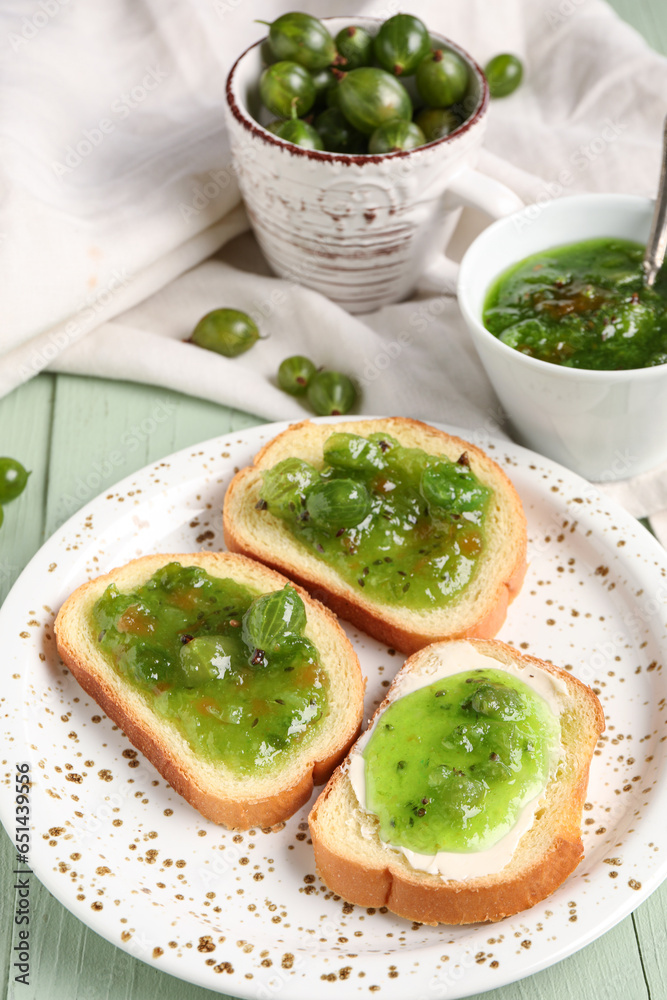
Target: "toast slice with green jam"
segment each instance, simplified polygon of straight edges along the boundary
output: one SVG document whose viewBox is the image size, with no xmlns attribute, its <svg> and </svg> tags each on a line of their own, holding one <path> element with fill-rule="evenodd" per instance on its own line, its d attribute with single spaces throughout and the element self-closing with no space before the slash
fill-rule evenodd
<svg viewBox="0 0 667 1000">
<path fill-rule="evenodd" d="M 368 907 L 385 907 L 404 918 L 429 924 L 462 924 L 499 920 L 529 908 L 555 891 L 582 859 L 581 820 L 593 750 L 605 727 L 603 712 L 594 692 L 566 671 L 495 640 L 452 640 L 427 646 L 406 661 L 364 733 L 317 799 L 309 819 L 317 870 L 325 886 L 349 902 Z"/>
<path fill-rule="evenodd" d="M 401 417 L 325 424 L 306 421 L 292 426 L 262 447 L 252 466 L 242 469 L 233 479 L 225 495 L 223 521 L 227 548 L 255 558 L 293 578 L 340 615 L 379 640 L 408 654 L 434 641 L 450 637 L 493 637 L 503 623 L 508 605 L 521 587 L 526 567 L 526 524 L 521 502 L 510 480 L 495 462 L 476 446 L 418 421 Z"/>
<path fill-rule="evenodd" d="M 54 622 L 59 655 L 81 685 L 180 795 L 208 819 L 235 829 L 275 827 L 308 801 L 315 783 L 325 782 L 360 731 L 364 684 L 356 654 L 333 614 L 302 589 L 260 563 L 233 553 L 148 555 L 81 586 L 67 599 Z"/>
</svg>

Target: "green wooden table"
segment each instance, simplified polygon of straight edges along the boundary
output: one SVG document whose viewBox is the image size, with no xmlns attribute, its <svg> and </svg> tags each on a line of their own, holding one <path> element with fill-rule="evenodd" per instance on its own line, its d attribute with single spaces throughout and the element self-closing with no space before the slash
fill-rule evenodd
<svg viewBox="0 0 667 1000">
<path fill-rule="evenodd" d="M 261 422 L 254 416 L 159 389 L 132 384 L 43 374 L 0 401 L 0 454 L 17 456 L 33 471 L 29 489 L 20 501 L 7 506 L 5 524 L 0 534 L 0 601 L 39 546 L 86 500 L 146 464 L 200 440 Z M 4 833 L 0 834 L 0 942 L 3 966 L 0 996 L 62 1000 L 203 1000 L 221 995 L 187 984 L 144 964 L 105 941 L 77 920 L 38 883 L 33 881 L 30 985 L 15 984 L 12 952 L 16 939 L 12 843 Z M 611 932 L 560 964 L 518 983 L 484 995 L 491 1000 L 517 1000 L 538 997 L 542 1000 L 570 1000 L 591 996 L 612 1000 L 641 1000 L 667 998 L 667 884 Z M 662 0 L 612 0 L 612 5 L 659 50 L 667 54 L 667 8 Z M 119 459 L 111 468 L 102 466 L 102 483 L 94 490 L 86 488 L 92 473 L 99 473 L 102 457 L 112 454 Z M 166 400 L 170 417 L 149 433 L 141 429 L 157 424 L 150 416 Z M 130 433 L 133 446 L 121 455 L 117 443 Z"/>
</svg>

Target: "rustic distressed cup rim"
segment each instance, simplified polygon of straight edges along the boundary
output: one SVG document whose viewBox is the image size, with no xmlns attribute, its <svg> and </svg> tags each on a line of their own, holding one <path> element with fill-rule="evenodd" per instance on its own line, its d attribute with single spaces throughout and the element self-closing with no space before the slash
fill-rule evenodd
<svg viewBox="0 0 667 1000">
<path fill-rule="evenodd" d="M 308 149 L 294 144 L 275 136 L 251 116 L 235 90 L 235 79 L 238 69 L 247 56 L 267 41 L 265 36 L 246 48 L 235 61 L 227 77 L 225 91 L 227 105 L 232 115 L 248 133 L 267 144 L 288 150 L 291 155 L 321 162 L 353 164 L 360 167 L 366 164 L 376 164 L 393 159 L 411 157 L 416 159 L 428 151 L 456 140 L 476 124 L 486 113 L 489 102 L 488 84 L 482 69 L 467 51 L 444 35 L 435 32 L 430 35 L 436 38 L 461 57 L 476 76 L 480 91 L 474 112 L 461 125 L 446 136 L 411 150 L 401 150 L 380 154 L 348 154 Z M 355 22 L 382 25 L 382 18 L 354 17 Z M 349 18 L 336 16 L 320 19 L 324 21 L 345 21 Z"/>
</svg>

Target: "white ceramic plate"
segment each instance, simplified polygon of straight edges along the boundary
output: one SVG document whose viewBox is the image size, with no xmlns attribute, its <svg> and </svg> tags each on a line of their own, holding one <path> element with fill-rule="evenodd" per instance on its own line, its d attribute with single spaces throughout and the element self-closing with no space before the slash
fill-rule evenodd
<svg viewBox="0 0 667 1000">
<path fill-rule="evenodd" d="M 236 468 L 248 464 L 259 447 L 286 424 L 254 428 L 184 450 L 136 474 L 85 507 L 46 543 L 19 579 L 0 613 L 5 692 L 2 728 L 7 768 L 0 804 L 2 821 L 14 840 L 14 764 L 31 763 L 32 867 L 51 893 L 96 932 L 137 957 L 184 980 L 241 997 L 311 1000 L 314 994 L 337 1000 L 370 993 L 393 1000 L 466 996 L 509 983 L 559 961 L 608 930 L 647 897 L 667 874 L 667 786 L 659 781 L 665 765 L 664 718 L 667 690 L 660 656 L 667 646 L 664 613 L 667 584 L 667 555 L 641 525 L 576 476 L 522 448 L 500 442 L 479 441 L 508 472 L 522 497 L 528 518 L 530 569 L 499 637 L 568 668 L 599 690 L 609 728 L 594 758 L 584 820 L 585 860 L 559 891 L 529 911 L 494 925 L 432 928 L 343 903 L 316 878 L 304 807 L 279 833 L 247 832 L 235 835 L 208 822 L 177 796 L 79 687 L 57 657 L 52 632 L 53 615 L 70 591 L 87 579 L 145 553 L 222 547 L 220 512 L 225 488 Z M 350 631 L 368 679 L 368 712 L 380 699 L 403 658 L 363 635 Z"/>
</svg>

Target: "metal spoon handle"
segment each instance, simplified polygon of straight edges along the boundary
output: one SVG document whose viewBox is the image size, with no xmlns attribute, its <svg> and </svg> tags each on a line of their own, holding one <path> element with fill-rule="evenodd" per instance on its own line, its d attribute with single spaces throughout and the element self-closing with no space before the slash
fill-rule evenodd
<svg viewBox="0 0 667 1000">
<path fill-rule="evenodd" d="M 644 282 L 647 287 L 652 286 L 663 263 L 667 246 L 667 116 L 663 126 L 663 136 L 662 159 L 659 185 L 650 232 L 643 261 L 644 277 Z"/>
</svg>

